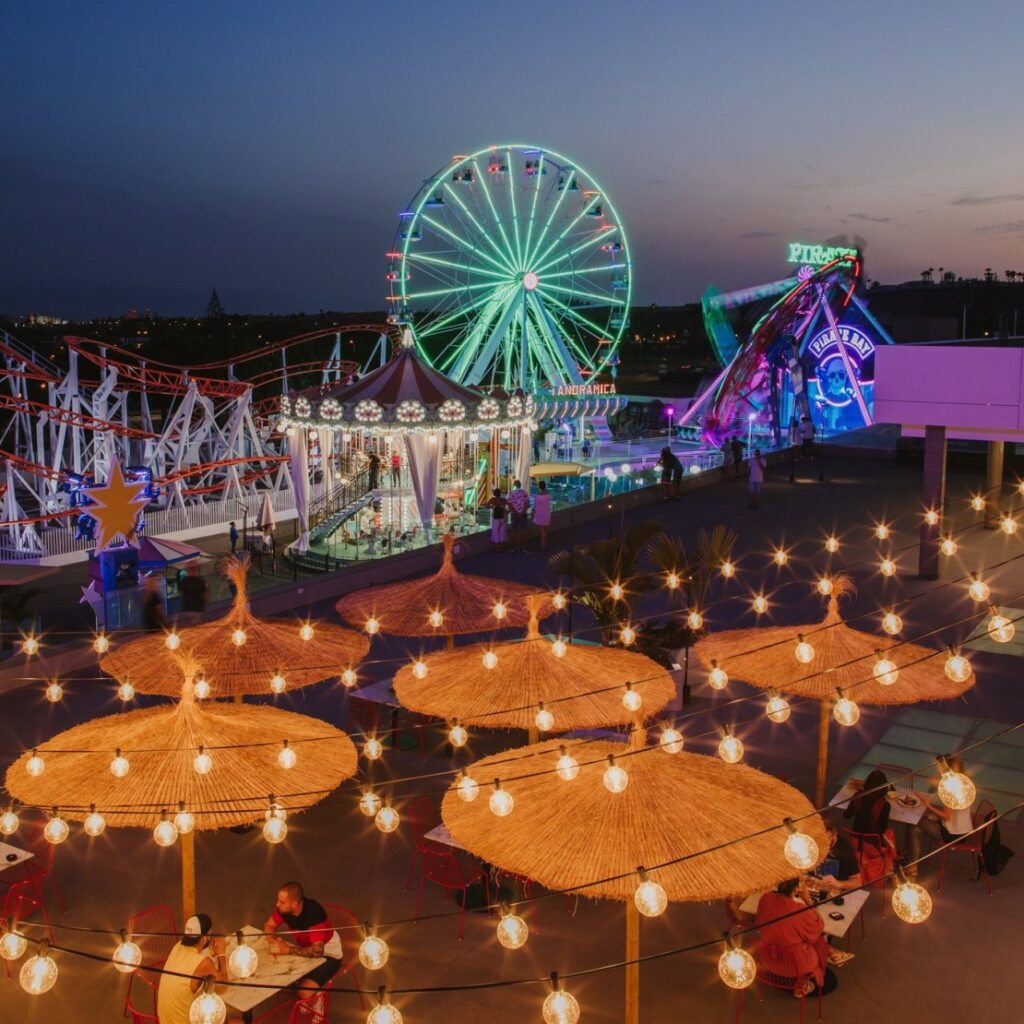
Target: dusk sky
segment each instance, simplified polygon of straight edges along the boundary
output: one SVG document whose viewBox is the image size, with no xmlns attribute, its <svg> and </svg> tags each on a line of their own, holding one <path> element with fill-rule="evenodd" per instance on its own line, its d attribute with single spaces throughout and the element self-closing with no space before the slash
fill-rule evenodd
<svg viewBox="0 0 1024 1024">
<path fill-rule="evenodd" d="M 1024 20 L 1020 0 L 1001 2 L 720 3 L 658 2 L 305 2 L 50 3 L 38 0 L 5 5 L 0 115 L 0 312 L 95 316 L 148 306 L 162 314 L 201 314 L 213 286 L 227 309 L 279 312 L 383 308 L 385 261 L 400 211 L 422 182 L 452 157 L 497 142 L 528 142 L 567 153 L 599 180 L 617 206 L 632 243 L 637 301 L 673 304 L 696 300 L 710 281 L 724 290 L 782 277 L 785 242 L 858 235 L 867 241 L 867 275 L 887 283 L 912 278 L 931 265 L 978 277 L 985 268 L 1024 270 L 1024 104 L 1018 55 Z"/>
</svg>

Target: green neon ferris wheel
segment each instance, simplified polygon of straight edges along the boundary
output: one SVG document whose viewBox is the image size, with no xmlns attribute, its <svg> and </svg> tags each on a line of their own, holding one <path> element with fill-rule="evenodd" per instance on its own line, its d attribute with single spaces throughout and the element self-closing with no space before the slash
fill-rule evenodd
<svg viewBox="0 0 1024 1024">
<path fill-rule="evenodd" d="M 509 143 L 458 156 L 425 182 L 403 213 L 388 261 L 389 305 L 393 320 L 412 324 L 420 351 L 431 363 L 460 384 L 536 390 L 560 385 L 588 383 L 617 363 L 616 350 L 627 327 L 632 291 L 632 266 L 625 231 L 608 196 L 582 167 L 551 150 Z"/>
</svg>

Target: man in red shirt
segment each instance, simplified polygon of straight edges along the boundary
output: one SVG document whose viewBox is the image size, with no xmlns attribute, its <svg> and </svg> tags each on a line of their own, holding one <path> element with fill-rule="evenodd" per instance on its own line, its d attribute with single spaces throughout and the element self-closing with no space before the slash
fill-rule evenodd
<svg viewBox="0 0 1024 1024">
<path fill-rule="evenodd" d="M 281 886 L 277 894 L 275 910 L 264 924 L 263 931 L 269 935 L 282 928 L 288 933 L 285 939 L 269 938 L 271 953 L 276 955 L 285 954 L 311 958 L 324 958 L 324 963 L 315 967 L 295 983 L 295 987 L 306 989 L 319 989 L 341 969 L 343 952 L 340 938 L 321 904 L 304 896 L 302 886 L 296 882 L 288 882 Z"/>
</svg>

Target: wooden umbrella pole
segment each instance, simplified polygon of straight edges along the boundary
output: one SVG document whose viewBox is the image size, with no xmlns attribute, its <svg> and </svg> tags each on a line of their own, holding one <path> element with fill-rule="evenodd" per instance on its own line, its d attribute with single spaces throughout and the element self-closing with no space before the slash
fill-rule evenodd
<svg viewBox="0 0 1024 1024">
<path fill-rule="evenodd" d="M 625 1024 L 639 1024 L 639 964 L 640 940 L 640 916 L 634 900 L 629 898 L 626 902 L 626 940 L 625 957 L 627 964 L 625 971 L 625 1011 L 624 1020 Z"/>
<path fill-rule="evenodd" d="M 830 704 L 828 700 L 820 700 L 820 709 L 815 797 L 815 806 L 820 808 L 824 805 L 827 768 L 830 722 Z"/>
<path fill-rule="evenodd" d="M 195 844 L 195 830 L 184 833 L 181 837 L 182 904 L 184 922 L 196 913 Z"/>
<path fill-rule="evenodd" d="M 454 650 L 455 646 L 453 634 L 446 634 L 446 650 Z"/>
<path fill-rule="evenodd" d="M 530 746 L 539 742 L 539 731 L 536 725 L 532 725 L 528 727 L 528 743 Z"/>
</svg>

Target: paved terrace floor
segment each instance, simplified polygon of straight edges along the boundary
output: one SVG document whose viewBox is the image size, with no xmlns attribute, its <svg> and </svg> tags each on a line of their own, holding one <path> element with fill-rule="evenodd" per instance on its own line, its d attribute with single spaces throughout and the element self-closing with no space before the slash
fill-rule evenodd
<svg viewBox="0 0 1024 1024">
<path fill-rule="evenodd" d="M 818 463 L 797 465 L 806 478 L 789 485 L 788 467 L 772 469 L 760 511 L 748 511 L 744 483 L 730 480 L 686 496 L 685 501 L 636 509 L 625 522 L 656 519 L 691 542 L 700 528 L 723 522 L 737 531 L 738 579 L 716 586 L 707 615 L 712 629 L 752 623 L 748 594 L 763 587 L 772 597 L 772 622 L 795 623 L 818 618 L 822 606 L 809 581 L 828 566 L 821 544 L 833 529 L 844 541 L 830 568 L 849 572 L 859 587 L 845 614 L 871 613 L 900 598 L 920 595 L 903 614 L 911 637 L 976 610 L 962 586 L 946 587 L 916 579 L 914 550 L 899 555 L 900 574 L 887 581 L 875 569 L 880 546 L 870 533 L 875 520 L 893 524 L 895 551 L 914 542 L 919 519 L 919 470 L 895 463 L 827 457 L 825 483 L 818 483 Z M 854 933 L 855 960 L 840 971 L 840 988 L 825 1001 L 825 1020 L 845 1023 L 1018 1020 L 1024 989 L 1014 952 L 1024 908 L 1023 853 L 995 881 L 994 897 L 970 879 L 967 858 L 948 869 L 944 892 L 935 894 L 935 868 L 921 872 L 936 902 L 932 918 L 916 928 L 881 913 L 879 893 L 868 902 L 866 939 Z M 290 822 L 283 846 L 270 848 L 257 833 L 201 836 L 198 843 L 199 904 L 225 929 L 264 920 L 278 882 L 298 877 L 313 897 L 350 906 L 362 920 L 393 921 L 412 917 L 415 893 L 403 891 L 410 845 L 407 823 L 394 836 L 381 836 L 344 793 Z M 392 958 L 380 977 L 363 974 L 368 987 L 384 982 L 395 988 L 454 985 L 571 972 L 622 959 L 623 907 L 583 900 L 569 911 L 558 898 L 542 902 L 529 944 L 518 952 L 504 951 L 494 939 L 494 920 L 470 913 L 462 943 L 453 916 L 386 928 Z M 977 735 L 1024 718 L 1019 662 L 1015 656 L 987 649 L 970 651 L 979 683 L 963 700 L 909 712 L 865 709 L 856 728 L 833 732 L 830 793 L 847 772 L 878 760 L 877 749 L 895 738 L 911 766 L 937 753 L 921 737 L 930 731 L 948 748 L 961 735 Z M 131 911 L 162 902 L 178 907 L 178 851 L 157 849 L 148 833 L 111 831 L 89 843 L 77 827 L 57 855 L 57 875 L 70 909 L 53 916 L 63 924 L 123 927 Z M 716 949 L 652 961 L 641 968 L 641 1019 L 647 1024 L 732 1020 L 736 998 L 716 978 Z M 109 967 L 59 954 L 60 980 L 49 995 L 30 999 L 14 981 L 0 982 L 6 1020 L 73 1024 L 120 1020 L 125 981 Z M 41 685 L 0 696 L 2 748 L 21 750 L 80 720 L 117 709 L 110 682 L 70 680 L 61 706 L 44 703 Z M 462 1019 L 512 1024 L 539 1020 L 544 990 L 540 985 L 461 993 L 396 996 L 408 1024 Z M 797 708 L 785 726 L 743 726 L 748 763 L 789 777 L 807 792 L 813 779 L 817 711 Z M 1024 608 L 1024 542 L 979 528 L 965 533 L 945 577 L 1003 562 L 985 575 L 999 604 Z M 642 949 L 647 954 L 717 936 L 726 923 L 721 905 L 672 905 L 662 918 L 642 924 Z M 573 980 L 585 1024 L 622 1021 L 623 977 L 614 970 Z M 461 563 L 469 571 L 538 582 L 547 579 L 545 555 L 480 555 Z M 327 682 L 280 700 L 281 705 L 345 725 L 346 695 L 336 682 Z M 695 707 L 707 710 L 691 731 L 742 716 L 724 702 L 749 690 L 735 682 L 724 695 L 710 695 L 694 672 Z M 768 991 L 763 1001 L 749 994 L 743 1018 L 749 1022 L 793 1022 L 799 1010 L 790 996 Z M 430 642 L 376 638 L 366 676 L 383 678 L 395 662 L 430 646 Z M 387 753 L 383 770 L 402 775 L 445 767 L 438 735 L 435 754 Z M 966 500 L 981 480 L 951 477 L 949 514 L 957 527 L 976 522 Z M 344 978 L 333 1001 L 333 1022 L 366 1019 Z M 1024 748 L 1015 740 L 1003 744 L 995 760 L 1002 771 L 1024 770 Z M 521 742 L 523 736 L 494 735 L 471 739 L 473 756 Z M 108 954 L 114 943 L 62 932 L 67 944 Z M 621 528 L 619 517 L 577 529 L 578 542 Z M 784 570 L 769 567 L 770 549 L 784 542 L 793 560 Z M 423 913 L 440 915 L 450 908 L 438 892 L 427 890 Z M 1024 827 L 1007 825 L 1003 840 L 1024 850 Z M 960 625 L 931 642 L 964 640 L 972 626 Z M 652 596 L 637 614 L 664 612 L 664 604 Z M 690 748 L 712 751 L 712 741 L 697 740 Z M 565 534 L 552 536 L 552 550 L 568 540 Z"/>
</svg>

